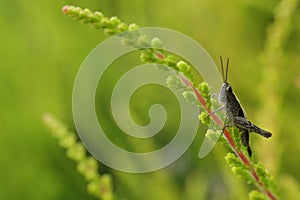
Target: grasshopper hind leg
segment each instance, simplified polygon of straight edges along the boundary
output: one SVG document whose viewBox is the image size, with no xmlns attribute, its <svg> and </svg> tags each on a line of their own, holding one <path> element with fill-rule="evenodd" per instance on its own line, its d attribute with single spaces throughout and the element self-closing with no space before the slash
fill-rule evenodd
<svg viewBox="0 0 300 200">
<path fill-rule="evenodd" d="M 252 156 L 252 152 L 249 142 L 249 131 L 246 129 L 242 129 L 244 128 L 237 127 L 241 133 L 241 139 L 242 145 L 246 147 L 247 149 L 247 151 L 250 158 Z M 224 129 L 228 128 L 229 127 L 235 126 L 234 124 L 230 124 L 230 121 L 227 119 L 225 119 L 224 126 L 222 130 L 222 133 L 224 133 Z"/>
<path fill-rule="evenodd" d="M 249 142 L 249 131 L 246 129 L 240 129 L 241 133 L 242 133 L 241 136 L 242 145 L 246 147 L 247 149 L 247 151 L 250 158 L 252 156 L 252 152 Z"/>
</svg>

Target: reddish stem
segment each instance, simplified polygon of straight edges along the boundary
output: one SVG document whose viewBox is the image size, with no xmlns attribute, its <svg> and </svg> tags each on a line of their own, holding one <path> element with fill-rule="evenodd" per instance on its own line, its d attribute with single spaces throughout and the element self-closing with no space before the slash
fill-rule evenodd
<svg viewBox="0 0 300 200">
<path fill-rule="evenodd" d="M 265 188 L 251 163 L 245 154 L 241 151 L 237 150 L 235 143 L 228 130 L 225 128 L 223 132 L 224 136 L 228 143 L 231 148 L 244 164 L 250 169 L 250 173 L 255 181 L 256 181 L 261 191 L 267 195 L 269 199 L 274 200 L 278 200 L 275 196 L 271 191 L 266 188 Z M 207 105 L 205 100 L 201 94 L 194 86 L 183 74 L 179 74 L 180 79 L 181 79 L 186 86 L 191 88 L 196 96 L 197 99 L 203 107 L 208 113 L 211 113 L 211 117 L 215 122 L 217 124 L 221 127 L 222 127 L 223 129 L 224 125 L 222 121 L 216 114 L 212 113 L 210 109 L 207 108 Z M 159 59 L 165 59 L 164 55 L 158 52 L 155 52 Z"/>
<path fill-rule="evenodd" d="M 164 55 L 159 52 L 156 51 L 155 53 L 159 59 L 162 59 L 160 60 L 164 59 Z"/>
<path fill-rule="evenodd" d="M 250 173 L 259 186 L 262 192 L 264 192 L 271 200 L 275 200 L 277 199 L 271 191 L 266 188 L 265 188 L 251 163 L 245 154 L 241 151 L 237 150 L 236 146 L 232 137 L 227 129 L 224 129 L 223 134 L 229 144 L 229 145 L 235 153 L 245 165 L 249 167 L 250 171 Z M 224 127 L 224 125 L 222 121 L 216 114 L 212 113 L 210 109 L 207 108 L 206 102 L 202 95 L 201 94 L 186 77 L 182 74 L 180 74 L 180 78 L 186 86 L 191 88 L 196 96 L 196 97 L 205 110 L 209 113 L 211 113 L 211 117 L 220 127 Z"/>
<path fill-rule="evenodd" d="M 251 163 L 248 159 L 243 152 L 237 150 L 236 146 L 228 130 L 224 128 L 223 134 L 232 149 L 235 153 L 245 165 L 249 167 L 250 171 L 250 172 L 252 176 L 259 186 L 262 192 L 264 192 L 271 200 L 275 200 L 277 199 L 272 193 L 272 192 L 265 188 L 264 189 L 264 185 L 261 182 L 254 168 L 251 164 Z M 222 121 L 218 116 L 211 112 L 211 110 L 207 108 L 207 105 L 205 100 L 202 96 L 201 94 L 193 85 L 184 75 L 180 74 L 180 77 L 186 86 L 191 88 L 196 96 L 198 100 L 205 110 L 209 113 L 211 113 L 211 117 L 220 127 L 224 127 L 224 125 Z M 163 60 L 166 57 L 161 53 L 156 51 L 155 53 L 159 59 Z M 69 8 L 68 4 L 62 8 L 62 13 L 66 14 Z"/>
</svg>

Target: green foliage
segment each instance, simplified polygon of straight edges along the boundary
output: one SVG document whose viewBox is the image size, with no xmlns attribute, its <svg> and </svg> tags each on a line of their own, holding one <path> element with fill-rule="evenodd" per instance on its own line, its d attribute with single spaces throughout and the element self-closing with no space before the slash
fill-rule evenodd
<svg viewBox="0 0 300 200">
<path fill-rule="evenodd" d="M 249 194 L 249 199 L 252 200 L 267 200 L 263 194 L 255 190 L 252 190 Z"/>
<path fill-rule="evenodd" d="M 227 162 L 234 174 L 235 174 L 240 178 L 245 180 L 248 184 L 252 184 L 257 186 L 258 188 L 261 184 L 262 185 L 266 191 L 271 191 L 275 193 L 277 193 L 277 187 L 274 181 L 274 179 L 270 174 L 263 164 L 260 162 L 256 164 L 251 164 L 254 168 L 253 170 L 251 166 L 248 166 L 241 162 L 241 160 L 237 158 L 237 156 L 231 153 L 227 153 L 225 157 L 226 162 Z M 255 190 L 256 191 L 251 191 L 249 194 L 250 199 L 266 199 L 265 195 L 262 193 Z M 255 176 L 259 176 L 258 177 L 260 181 L 258 183 L 256 180 Z"/>
<path fill-rule="evenodd" d="M 237 156 L 232 153 L 227 153 L 225 157 L 225 160 L 233 172 L 235 174 L 240 178 L 244 180 L 249 184 L 256 184 L 256 183 L 252 176 L 251 176 L 249 167 L 247 166 L 243 163 L 241 161 Z"/>
<path fill-rule="evenodd" d="M 183 80 L 185 85 L 192 88 L 193 92 L 195 92 L 195 80 L 194 80 L 190 65 L 183 61 L 178 61 L 175 68 L 173 64 L 176 61 L 169 58 L 164 50 L 163 52 L 162 42 L 157 38 L 153 38 L 151 41 L 147 36 L 143 35 L 136 31 L 133 37 L 128 38 L 126 34 L 122 34 L 122 37 L 126 38 L 125 44 L 133 46 L 138 48 L 144 46 L 149 46 L 149 48 L 143 50 L 141 57 L 142 62 L 150 62 L 158 64 L 167 63 L 163 61 L 167 56 L 169 59 L 168 63 L 172 63 L 169 67 L 175 69 L 180 73 L 178 75 L 170 76 L 167 80 L 167 84 L 171 87 L 180 88 L 184 88 L 182 81 Z M 271 180 L 270 176 L 262 164 L 256 164 L 253 168 L 242 152 L 240 152 L 241 144 L 240 134 L 237 128 L 232 128 L 228 131 L 231 133 L 227 137 L 228 142 L 231 147 L 239 156 L 242 155 L 240 159 L 230 152 L 224 157 L 234 174 L 243 179 L 248 183 L 254 184 L 258 187 L 265 190 L 266 193 L 270 193 L 269 189 L 271 185 L 274 186 L 274 184 Z M 202 105 L 204 110 L 210 110 L 212 103 L 208 84 L 204 82 L 197 87 L 200 94 L 204 101 L 197 99 Z M 94 20 L 82 20 L 83 13 L 90 13 L 83 16 L 90 18 L 92 13 L 85 10 L 81 11 L 74 7 L 68 6 L 62 10 L 68 15 L 68 9 L 72 10 L 72 18 L 77 19 L 74 11 L 76 11 L 81 21 L 94 23 Z M 113 34 L 118 33 L 119 29 L 116 27 L 123 22 L 115 18 L 114 18 L 113 22 L 105 20 L 105 25 L 96 26 L 101 27 L 106 31 L 109 26 L 109 34 Z M 210 124 L 211 120 L 209 116 L 206 112 L 201 112 L 199 118 L 202 123 L 206 125 Z M 183 94 L 186 99 L 192 102 L 195 102 L 195 96 L 189 91 L 185 91 Z M 215 132 L 208 129 L 209 131 L 208 137 L 215 140 L 216 136 Z M 180 74 L 184 74 L 184 78 L 180 78 Z M 191 84 L 186 83 L 187 79 Z M 102 19 L 99 24 L 103 24 Z M 154 48 L 159 46 L 159 49 Z M 255 177 L 257 173 L 258 178 Z"/>
<path fill-rule="evenodd" d="M 209 125 L 211 121 L 209 115 L 208 116 L 207 112 L 203 111 L 199 116 L 199 121 L 200 119 L 201 123 L 208 126 Z"/>
<path fill-rule="evenodd" d="M 210 1 L 193 0 L 176 2 L 169 0 L 159 2 L 134 0 L 126 1 L 95 1 L 77 0 L 76 5 L 97 9 L 128 22 L 134 22 L 144 27 L 156 26 L 170 28 L 185 33 L 201 43 L 217 64 L 219 56 L 230 57 L 231 62 L 229 79 L 248 114 L 249 119 L 274 133 L 271 139 L 265 140 L 258 137 L 251 137 L 254 159 L 262 160 L 269 172 L 275 176 L 279 186 L 281 199 L 297 199 L 300 195 L 300 177 L 298 153 L 300 150 L 298 128 L 299 112 L 296 108 L 300 107 L 300 59 L 299 55 L 300 43 L 300 30 L 298 2 L 293 0 L 267 1 L 234 1 L 230 2 L 214 0 Z M 41 114 L 47 111 L 53 113 L 73 130 L 71 104 L 73 83 L 80 64 L 93 47 L 106 38 L 101 32 L 81 26 L 60 13 L 62 1 L 40 1 L 34 0 L 29 3 L 25 1 L 0 1 L 1 44 L 0 75 L 1 107 L 0 118 L 1 122 L 0 159 L 1 164 L 0 177 L 0 199 L 62 200 L 67 199 L 95 199 L 86 193 L 84 178 L 74 170 L 75 162 L 68 160 L 41 122 Z M 123 175 L 113 170 L 105 169 L 113 178 L 115 191 L 124 199 L 133 200 L 168 199 L 177 200 L 184 199 L 195 200 L 205 199 L 220 200 L 236 199 L 243 200 L 248 199 L 246 185 L 233 177 L 218 147 L 204 160 L 195 159 L 203 137 L 202 132 L 205 128 L 201 125 L 197 139 L 186 153 L 170 167 L 163 170 L 164 174 Z M 121 141 L 126 146 L 139 148 L 142 144 L 129 141 Z M 178 128 L 176 122 L 171 122 L 164 135 Z M 105 101 L 98 104 L 99 111 L 108 110 L 109 105 Z M 113 84 L 114 76 L 106 76 L 105 85 Z M 116 126 L 110 125 L 109 130 L 114 133 L 119 130 Z M 175 58 L 169 58 L 170 63 L 176 68 Z M 212 110 L 218 107 L 212 99 Z M 149 93 L 143 97 L 148 99 L 154 96 Z M 167 55 L 163 61 L 166 62 L 171 55 Z M 164 136 L 154 142 L 161 142 L 161 138 L 166 141 Z M 119 24 L 120 29 L 126 29 L 127 25 L 123 27 Z M 120 65 L 119 72 L 125 68 Z M 216 130 L 212 129 L 206 135 Z"/>
<path fill-rule="evenodd" d="M 209 83 L 203 82 L 201 82 L 198 86 L 197 88 L 200 92 L 202 96 L 203 96 L 206 102 L 206 105 L 209 111 L 211 108 L 211 103 L 212 105 L 211 101 L 212 101 L 210 94 L 210 88 L 208 84 Z"/>
<path fill-rule="evenodd" d="M 264 165 L 260 162 L 257 162 L 259 163 L 253 165 L 255 170 L 260 178 L 262 184 L 271 191 L 278 193 L 277 188 L 277 186 L 274 180 L 274 177 L 272 176 L 271 175 Z"/>
<path fill-rule="evenodd" d="M 186 87 L 178 77 L 179 76 L 174 75 L 170 75 L 167 79 L 166 81 L 168 86 L 171 88 L 178 89 L 186 89 Z"/>
<path fill-rule="evenodd" d="M 49 114 L 44 115 L 44 121 L 47 127 L 51 130 L 52 134 L 58 141 L 61 147 L 67 150 L 67 155 L 70 159 L 75 161 L 77 164 L 77 169 L 79 173 L 83 175 L 88 182 L 87 190 L 90 194 L 99 199 L 106 200 L 113 200 L 114 198 L 112 191 L 112 181 L 110 175 L 99 175 L 98 168 L 98 162 L 92 157 L 87 155 L 86 151 L 84 147 L 81 142 L 76 141 L 75 133 L 68 130 L 66 126 Z"/>
<path fill-rule="evenodd" d="M 233 126 L 229 128 L 228 129 L 236 145 L 237 150 L 241 150 L 242 146 L 241 138 L 241 134 L 238 128 L 234 126 Z"/>
<path fill-rule="evenodd" d="M 206 105 L 207 110 L 211 110 L 212 103 L 212 99 L 210 95 L 210 88 L 207 82 L 201 82 L 198 86 L 197 88 L 201 94 L 204 99 L 205 99 Z M 204 111 L 203 110 L 199 116 L 199 118 L 202 124 L 209 126 L 211 123 L 211 119 L 208 114 L 208 113 Z"/>
<path fill-rule="evenodd" d="M 195 94 L 191 91 L 184 91 L 182 94 L 185 99 L 190 102 L 196 105 L 199 105 L 199 101 L 198 103 L 196 96 L 195 98 Z"/>
<path fill-rule="evenodd" d="M 187 63 L 183 61 L 179 61 L 177 64 L 178 71 L 182 72 L 194 85 L 195 82 L 193 76 L 193 74 L 191 70 L 191 66 L 187 64 Z"/>
<path fill-rule="evenodd" d="M 216 131 L 213 129 L 211 129 L 209 128 L 206 133 L 205 136 L 206 137 L 212 141 L 215 142 L 220 142 L 221 144 L 226 146 L 229 147 L 228 144 L 224 138 L 225 137 L 220 137 L 221 132 L 220 130 Z"/>
</svg>

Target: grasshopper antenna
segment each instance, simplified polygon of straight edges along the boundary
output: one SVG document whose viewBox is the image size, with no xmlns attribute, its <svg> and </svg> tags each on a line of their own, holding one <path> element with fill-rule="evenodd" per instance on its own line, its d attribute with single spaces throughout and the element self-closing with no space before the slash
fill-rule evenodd
<svg viewBox="0 0 300 200">
<path fill-rule="evenodd" d="M 222 62 L 222 56 L 220 56 L 220 62 L 222 73 L 223 82 L 226 82 L 227 83 L 228 78 L 228 74 L 229 62 L 229 58 L 227 58 L 226 68 L 224 72 L 223 60 Z"/>
<path fill-rule="evenodd" d="M 225 81 L 226 83 L 228 79 L 228 74 L 229 62 L 229 58 L 227 58 L 226 68 Z"/>
<path fill-rule="evenodd" d="M 223 82 L 226 82 L 225 78 L 224 69 L 223 65 L 222 56 L 220 56 L 220 62 L 222 73 Z"/>
</svg>

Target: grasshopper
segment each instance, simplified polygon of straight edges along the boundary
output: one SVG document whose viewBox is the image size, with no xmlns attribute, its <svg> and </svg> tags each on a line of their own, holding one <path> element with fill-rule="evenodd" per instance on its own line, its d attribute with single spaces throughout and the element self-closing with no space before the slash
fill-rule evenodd
<svg viewBox="0 0 300 200">
<path fill-rule="evenodd" d="M 248 154 L 251 158 L 252 152 L 249 142 L 249 134 L 250 132 L 254 132 L 266 138 L 272 137 L 270 136 L 273 134 L 260 128 L 251 122 L 247 120 L 245 112 L 240 103 L 231 86 L 227 81 L 228 77 L 228 71 L 229 59 L 227 59 L 226 67 L 226 71 L 224 71 L 222 57 L 220 57 L 220 63 L 222 72 L 223 84 L 222 84 L 218 98 L 219 101 L 222 105 L 217 111 L 224 109 L 225 109 L 226 120 L 225 121 L 223 130 L 223 132 L 226 127 L 235 126 L 238 128 L 241 133 L 241 137 L 242 145 L 246 147 L 248 152 Z"/>
</svg>

